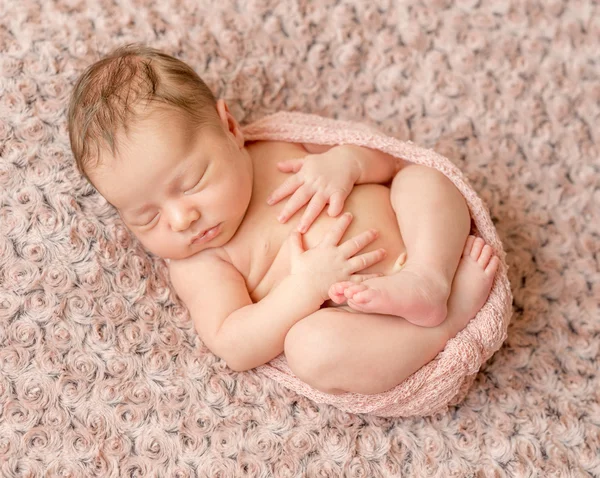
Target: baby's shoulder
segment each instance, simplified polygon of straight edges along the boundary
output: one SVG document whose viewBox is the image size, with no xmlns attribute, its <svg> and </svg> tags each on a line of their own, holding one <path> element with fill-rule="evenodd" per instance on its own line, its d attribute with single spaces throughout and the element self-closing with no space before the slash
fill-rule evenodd
<svg viewBox="0 0 600 478">
<path fill-rule="evenodd" d="M 241 273 L 231 260 L 227 253 L 221 248 L 213 248 L 204 250 L 185 259 L 168 261 L 168 265 L 171 281 L 176 290 L 184 299 L 198 293 L 198 286 L 208 281 L 214 281 L 215 277 L 219 277 L 222 281 L 226 276 L 237 277 Z"/>
</svg>

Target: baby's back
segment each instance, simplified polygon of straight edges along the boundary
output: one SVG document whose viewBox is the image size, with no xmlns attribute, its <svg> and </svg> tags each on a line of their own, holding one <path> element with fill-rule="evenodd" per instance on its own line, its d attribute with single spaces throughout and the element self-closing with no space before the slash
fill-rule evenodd
<svg viewBox="0 0 600 478">
<path fill-rule="evenodd" d="M 223 248 L 224 254 L 243 275 L 252 301 L 257 302 L 267 295 L 272 288 L 289 273 L 290 261 L 286 239 L 296 227 L 303 213 L 304 207 L 284 224 L 278 222 L 276 218 L 285 205 L 287 198 L 273 206 L 267 205 L 266 200 L 269 194 L 290 176 L 277 170 L 276 162 L 287 159 L 300 158 L 308 154 L 303 145 L 278 142 L 255 142 L 246 146 L 253 160 L 254 170 L 253 196 L 247 213 L 235 236 Z M 342 241 L 370 228 L 376 228 L 381 235 L 361 252 L 366 252 L 383 247 L 389 252 L 384 260 L 360 273 L 380 272 L 389 275 L 394 269 L 394 265 L 400 255 L 405 252 L 396 217 L 390 202 L 390 189 L 384 185 L 369 184 L 355 186 L 345 203 L 344 210 L 352 213 L 354 218 L 344 236 Z M 315 247 L 332 226 L 336 219 L 329 216 L 326 207 L 304 235 L 305 248 Z"/>
</svg>

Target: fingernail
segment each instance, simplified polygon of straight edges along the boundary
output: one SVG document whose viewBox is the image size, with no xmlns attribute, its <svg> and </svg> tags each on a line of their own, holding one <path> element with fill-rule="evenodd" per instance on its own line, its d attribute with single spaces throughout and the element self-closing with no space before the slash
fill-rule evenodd
<svg viewBox="0 0 600 478">
<path fill-rule="evenodd" d="M 304 225 L 299 225 L 298 227 L 298 231 L 303 233 L 306 232 L 306 226 Z"/>
<path fill-rule="evenodd" d="M 267 204 L 271 205 L 273 201 L 272 198 L 268 198 L 267 200 Z"/>
<path fill-rule="evenodd" d="M 279 215 L 277 219 L 278 219 L 279 222 L 283 222 L 284 218 L 284 216 L 283 215 Z"/>
</svg>

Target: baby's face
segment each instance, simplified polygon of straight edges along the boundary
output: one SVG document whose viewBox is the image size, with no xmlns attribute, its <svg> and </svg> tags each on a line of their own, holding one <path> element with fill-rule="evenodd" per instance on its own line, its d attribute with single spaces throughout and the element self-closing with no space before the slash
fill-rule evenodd
<svg viewBox="0 0 600 478">
<path fill-rule="evenodd" d="M 252 185 L 252 170 L 250 158 L 243 146 L 243 138 L 235 121 L 221 101 L 219 108 L 220 124 L 194 129 L 181 115 L 171 112 L 158 111 L 137 122 L 121 145 L 118 157 L 102 158 L 102 164 L 88 174 L 98 190 L 119 212 L 125 223 L 147 249 L 160 257 L 172 259 L 184 259 L 208 248 L 222 246 L 233 237 L 244 216 L 250 200 Z"/>
</svg>

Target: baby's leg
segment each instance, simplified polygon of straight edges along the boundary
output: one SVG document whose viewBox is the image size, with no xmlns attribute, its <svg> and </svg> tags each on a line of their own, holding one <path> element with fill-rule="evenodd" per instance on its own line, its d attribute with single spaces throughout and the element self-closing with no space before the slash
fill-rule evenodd
<svg viewBox="0 0 600 478">
<path fill-rule="evenodd" d="M 333 308 L 322 309 L 294 325 L 287 334 L 285 341 L 285 353 L 289 366 L 299 378 L 315 388 L 328 393 L 338 393 L 351 392 L 367 394 L 381 393 L 394 387 L 431 360 L 443 349 L 447 341 L 463 329 L 482 307 L 488 297 L 499 262 L 497 257 L 492 257 L 492 250 L 490 246 L 480 247 L 470 238 L 465 247 L 463 256 L 459 264 L 448 305 L 448 318 L 438 327 L 420 327 L 392 315 L 355 313 Z"/>
<path fill-rule="evenodd" d="M 470 215 L 464 197 L 447 177 L 435 169 L 418 165 L 411 165 L 402 169 L 393 180 L 390 197 L 407 251 L 407 260 L 401 271 L 391 276 L 372 279 L 346 288 L 345 293 L 349 306 L 355 310 L 400 316 L 412 323 L 423 326 L 436 326 L 444 320 L 447 314 L 447 303 L 452 283 L 470 228 Z"/>
</svg>

